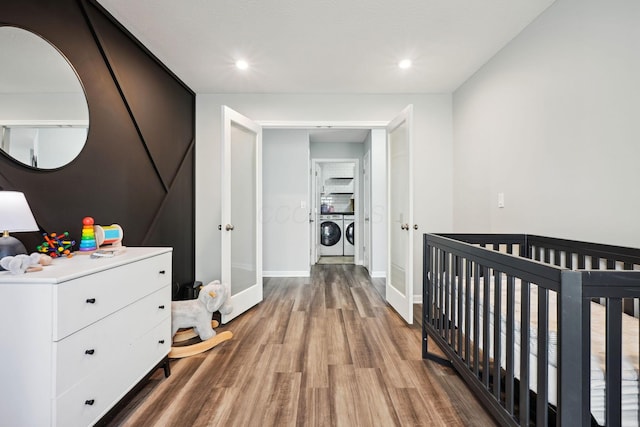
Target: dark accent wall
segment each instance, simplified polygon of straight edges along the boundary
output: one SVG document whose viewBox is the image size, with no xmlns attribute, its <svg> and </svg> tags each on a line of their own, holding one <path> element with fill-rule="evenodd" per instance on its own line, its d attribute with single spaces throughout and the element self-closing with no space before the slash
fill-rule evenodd
<svg viewBox="0 0 640 427">
<path fill-rule="evenodd" d="M 87 142 L 81 154 L 70 164 L 58 170 L 40 171 L 22 166 L 4 155 L 0 155 L 0 190 L 23 191 L 43 232 L 68 232 L 79 242 L 83 216 L 93 216 L 97 224 L 107 225 L 118 222 L 124 229 L 124 244 L 128 246 L 173 246 L 173 281 L 182 284 L 194 282 L 195 248 L 195 195 L 194 191 L 195 141 L 195 94 L 139 43 L 97 3 L 91 0 L 0 0 L 0 25 L 15 25 L 39 34 L 58 48 L 76 70 L 87 95 L 90 122 Z M 40 233 L 17 234 L 31 252 L 43 240 Z"/>
</svg>

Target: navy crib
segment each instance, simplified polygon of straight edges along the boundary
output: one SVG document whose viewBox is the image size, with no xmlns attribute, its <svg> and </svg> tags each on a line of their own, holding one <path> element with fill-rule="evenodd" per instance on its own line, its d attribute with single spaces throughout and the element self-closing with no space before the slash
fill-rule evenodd
<svg viewBox="0 0 640 427">
<path fill-rule="evenodd" d="M 638 303 L 640 296 L 640 270 L 640 249 L 521 234 L 424 234 L 423 310 L 423 358 L 436 358 L 429 350 L 429 340 L 435 342 L 481 402 L 501 425 L 569 426 L 598 424 L 591 411 L 592 366 L 591 345 L 591 304 L 602 304 L 606 312 L 604 382 L 604 420 L 599 422 L 608 426 L 639 425 L 637 405 L 629 420 L 629 410 L 623 409 L 622 390 L 622 355 L 623 316 L 633 316 L 634 331 L 624 331 L 638 335 Z M 550 315 L 556 319 L 555 332 L 550 329 Z M 534 319 L 531 315 L 532 307 L 537 312 Z M 556 364 L 550 368 L 550 356 Z M 638 359 L 632 361 L 637 371 Z"/>
</svg>

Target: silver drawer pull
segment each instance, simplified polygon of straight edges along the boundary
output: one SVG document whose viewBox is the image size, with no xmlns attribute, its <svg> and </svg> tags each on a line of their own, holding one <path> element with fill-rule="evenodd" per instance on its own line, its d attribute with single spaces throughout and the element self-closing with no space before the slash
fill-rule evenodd
<svg viewBox="0 0 640 427">
<path fill-rule="evenodd" d="M 86 303 L 93 304 L 97 301 L 96 300 L 95 298 L 88 298 L 87 300 L 86 298 Z"/>
<path fill-rule="evenodd" d="M 85 400 L 85 404 L 88 405 L 92 405 L 96 402 L 95 401 L 94 399 L 88 399 L 90 400 Z"/>
<path fill-rule="evenodd" d="M 95 352 L 95 350 L 93 349 L 89 349 L 85 351 L 85 354 L 89 355 L 93 355 Z"/>
<path fill-rule="evenodd" d="M 165 305 L 161 305 L 157 307 L 160 309 L 165 309 Z"/>
</svg>

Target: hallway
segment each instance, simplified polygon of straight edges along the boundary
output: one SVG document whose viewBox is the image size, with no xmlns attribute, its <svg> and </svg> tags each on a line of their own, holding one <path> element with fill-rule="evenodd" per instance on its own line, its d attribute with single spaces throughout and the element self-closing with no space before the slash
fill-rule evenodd
<svg viewBox="0 0 640 427">
<path fill-rule="evenodd" d="M 394 426 L 491 426 L 496 425 L 452 370 L 421 358 L 421 329 L 417 326 L 407 326 L 385 302 L 364 268 L 352 265 L 315 265 L 310 278 L 265 278 L 264 301 L 243 315 L 217 330 L 230 330 L 235 334 L 233 339 L 206 353 L 171 362 L 172 375 L 166 380 L 159 369 L 144 386 L 115 416 L 107 425 L 150 426 Z"/>
</svg>

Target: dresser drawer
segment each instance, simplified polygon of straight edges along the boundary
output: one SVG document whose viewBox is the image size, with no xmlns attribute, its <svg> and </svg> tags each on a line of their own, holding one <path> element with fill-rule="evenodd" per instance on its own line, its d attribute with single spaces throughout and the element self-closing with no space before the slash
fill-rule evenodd
<svg viewBox="0 0 640 427">
<path fill-rule="evenodd" d="M 161 288 L 171 284 L 171 253 L 166 253 L 135 262 L 58 284 L 54 290 L 54 313 L 53 340 L 57 341 L 67 336 L 137 300 Z"/>
<path fill-rule="evenodd" d="M 60 396 L 54 402 L 54 417 L 57 426 L 85 426 L 94 424 L 118 401 L 158 363 L 168 354 L 170 347 L 169 341 L 159 342 L 170 335 L 170 317 L 145 334 L 132 346 L 126 346 L 126 350 L 113 358 L 101 368 L 94 371 Z"/>
<path fill-rule="evenodd" d="M 107 366 L 111 361 L 123 357 L 131 359 L 130 348 L 166 319 L 170 320 L 171 286 L 166 286 L 161 289 L 133 303 L 95 323 L 53 344 L 53 351 L 56 368 L 55 396 L 59 396 L 84 378 Z M 170 335 L 170 324 L 165 334 Z"/>
</svg>

